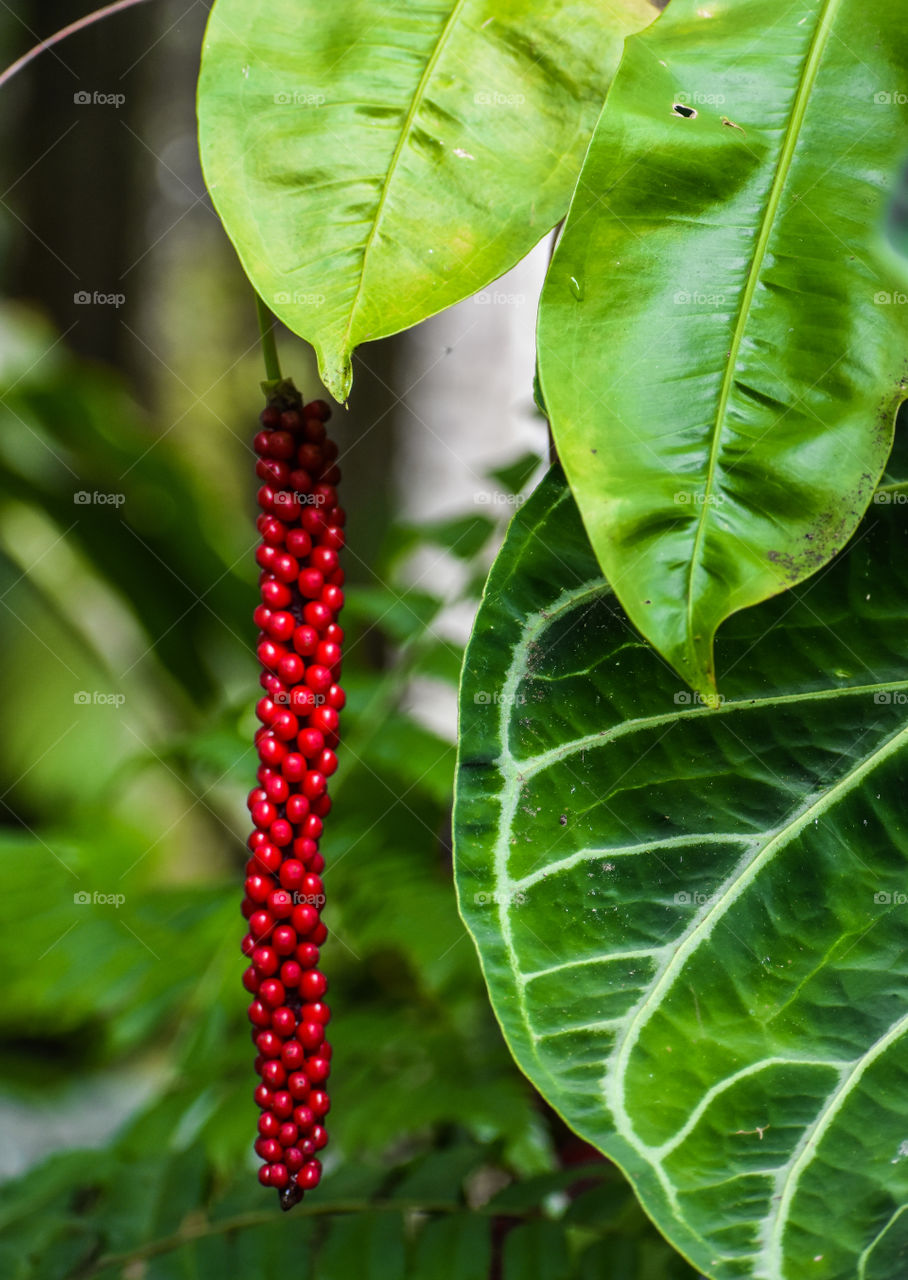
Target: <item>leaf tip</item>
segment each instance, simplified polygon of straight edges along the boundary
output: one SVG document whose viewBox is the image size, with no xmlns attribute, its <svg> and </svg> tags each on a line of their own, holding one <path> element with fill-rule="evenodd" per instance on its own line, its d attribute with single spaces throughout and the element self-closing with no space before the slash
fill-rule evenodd
<svg viewBox="0 0 908 1280">
<path fill-rule="evenodd" d="M 351 353 L 345 349 L 338 352 L 326 352 L 319 348 L 316 348 L 320 378 L 323 384 L 333 398 L 339 403 L 346 405 L 352 385 L 353 378 Z"/>
</svg>

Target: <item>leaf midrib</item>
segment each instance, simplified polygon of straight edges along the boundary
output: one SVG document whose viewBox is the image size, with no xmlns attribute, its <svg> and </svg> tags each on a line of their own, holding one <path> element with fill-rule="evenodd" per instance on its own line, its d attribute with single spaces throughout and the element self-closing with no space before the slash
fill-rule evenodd
<svg viewBox="0 0 908 1280">
<path fill-rule="evenodd" d="M 693 580 L 702 550 L 709 514 L 709 498 L 714 491 L 724 422 L 732 387 L 736 376 L 738 355 L 780 203 L 821 59 L 827 45 L 834 14 L 842 0 L 824 0 L 817 27 L 799 80 L 797 92 L 762 219 L 725 366 L 715 418 L 706 476 L 705 500 L 701 503 L 694 543 L 688 565 L 687 598 L 687 642 L 690 650 L 694 634 L 694 599 Z"/>
<path fill-rule="evenodd" d="M 416 115 L 422 104 L 427 86 L 444 49 L 452 28 L 466 3 L 466 0 L 455 0 L 453 7 L 439 35 L 414 92 L 390 161 L 370 231 L 363 248 L 359 278 L 343 335 L 344 354 L 348 352 L 353 321 L 357 313 L 363 290 L 367 262 L 374 243 L 383 214 L 387 198 L 394 179 L 398 163 L 411 132 Z"/>
</svg>

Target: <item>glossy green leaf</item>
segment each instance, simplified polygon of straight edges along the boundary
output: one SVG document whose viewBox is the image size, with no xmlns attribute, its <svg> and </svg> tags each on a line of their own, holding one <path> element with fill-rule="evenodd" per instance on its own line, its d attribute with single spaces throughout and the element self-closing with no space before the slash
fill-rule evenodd
<svg viewBox="0 0 908 1280">
<path fill-rule="evenodd" d="M 727 616 L 801 581 L 828 561 L 854 531 L 885 465 L 897 406 L 904 396 L 908 327 L 903 278 L 885 236 L 886 211 L 906 143 L 908 109 L 903 91 L 908 9 L 880 0 L 744 0 L 740 3 L 675 0 L 654 27 L 630 39 L 596 133 L 543 294 L 539 333 L 540 378 L 559 452 L 601 566 L 633 621 L 692 686 L 704 693 L 714 687 L 713 634 Z"/>
<path fill-rule="evenodd" d="M 483 288 L 518 260 L 563 216 L 625 35 L 649 22 L 655 11 L 642 0 L 353 0 L 216 0 L 205 39 L 199 90 L 200 139 L 204 169 L 212 198 L 249 277 L 265 301 L 290 328 L 314 344 L 323 380 L 336 399 L 345 400 L 351 384 L 350 354 L 360 342 L 395 333 Z"/>
<path fill-rule="evenodd" d="M 554 471 L 516 517 L 493 570 L 466 657 L 461 697 L 461 741 L 455 817 L 455 854 L 461 911 L 477 944 L 497 1016 L 519 1065 L 568 1123 L 626 1170 L 649 1216 L 696 1267 L 717 1280 L 896 1280 L 905 1270 L 893 1261 L 908 1245 L 908 966 L 904 782 L 908 745 L 908 490 L 895 490 L 874 506 L 850 549 L 804 587 L 738 615 L 724 629 L 718 645 L 726 676 L 722 705 L 706 706 L 632 631 L 597 565 L 572 496 Z"/>
</svg>

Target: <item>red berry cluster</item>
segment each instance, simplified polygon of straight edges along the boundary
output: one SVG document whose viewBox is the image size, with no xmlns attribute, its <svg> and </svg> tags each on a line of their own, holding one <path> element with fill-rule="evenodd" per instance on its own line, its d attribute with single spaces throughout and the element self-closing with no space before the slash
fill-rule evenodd
<svg viewBox="0 0 908 1280">
<path fill-rule="evenodd" d="M 247 799 L 255 829 L 249 838 L 243 911 L 249 926 L 242 950 L 251 961 L 243 982 L 254 998 L 248 1009 L 260 1081 L 254 1099 L 261 1109 L 255 1150 L 264 1162 L 258 1172 L 261 1184 L 277 1188 L 282 1208 L 289 1209 L 320 1181 L 321 1165 L 315 1154 L 328 1142 L 323 1120 L 331 1105 L 325 1088 L 332 1052 L 324 1032 L 331 1013 L 323 999 L 328 983 L 318 967 L 319 949 L 328 933 L 320 918 L 324 897 L 319 839 L 329 810 L 328 779 L 337 768 L 338 721 L 346 698 L 338 684 L 344 633 L 336 621 L 344 600 L 338 554 L 344 544 L 345 515 L 337 500 L 337 447 L 325 436 L 329 407 L 319 400 L 304 406 L 291 383 L 281 383 L 261 416 L 262 428 L 254 441 L 260 480 L 258 528 L 261 602 L 253 614 L 260 631 L 257 651 L 265 694 L 257 704 L 258 783 Z"/>
</svg>

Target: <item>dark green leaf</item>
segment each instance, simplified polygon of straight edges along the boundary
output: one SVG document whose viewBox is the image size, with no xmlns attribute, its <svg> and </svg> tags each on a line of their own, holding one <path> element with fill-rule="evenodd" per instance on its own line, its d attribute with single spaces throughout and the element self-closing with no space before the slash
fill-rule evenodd
<svg viewBox="0 0 908 1280">
<path fill-rule="evenodd" d="M 630 629 L 597 566 L 571 495 L 555 471 L 516 517 L 490 579 L 464 666 L 455 840 L 460 910 L 477 943 L 496 1011 L 519 1065 L 570 1124 L 627 1170 L 648 1213 L 678 1248 L 714 1280 L 852 1279 L 894 1255 L 908 1201 L 908 1044 L 904 790 L 908 729 L 908 512 L 903 504 L 876 505 L 846 554 L 802 590 L 737 616 L 724 630 L 718 648 L 728 673 L 719 708 L 702 704 Z"/>
</svg>

